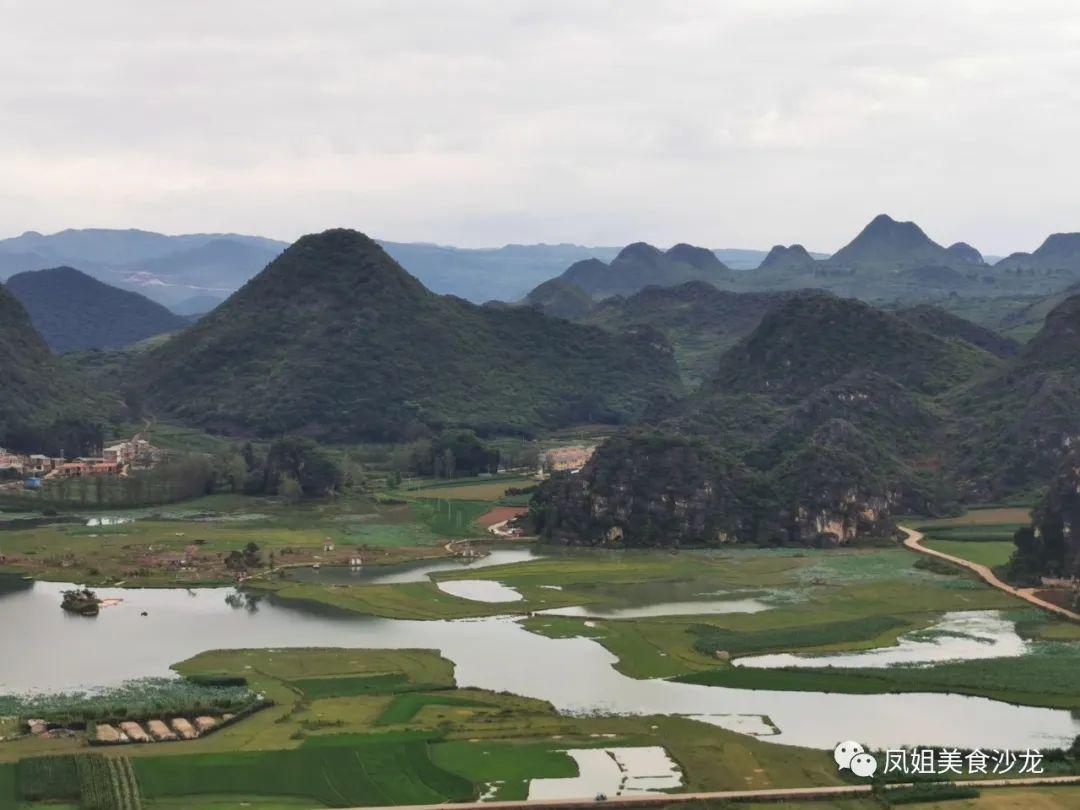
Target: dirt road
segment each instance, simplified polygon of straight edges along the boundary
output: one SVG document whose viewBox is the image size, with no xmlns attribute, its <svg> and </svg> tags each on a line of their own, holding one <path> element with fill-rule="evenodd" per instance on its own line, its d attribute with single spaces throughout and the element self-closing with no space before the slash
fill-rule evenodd
<svg viewBox="0 0 1080 810">
<path fill-rule="evenodd" d="M 918 531 L 902 526 L 898 527 L 906 536 L 902 544 L 914 551 L 943 559 L 962 566 L 974 572 L 990 585 L 1011 595 L 1024 600 L 1038 607 L 1076 621 L 1080 621 L 1080 614 L 1049 602 L 1035 595 L 1032 589 L 1020 589 L 1009 585 L 996 576 L 988 566 L 926 547 L 921 544 L 924 535 Z"/>
<path fill-rule="evenodd" d="M 371 808 L 365 810 L 545 810 L 550 807 L 565 810 L 592 807 L 658 807 L 689 802 L 716 800 L 771 801 L 802 801 L 862 796 L 871 792 L 872 786 L 867 784 L 824 787 L 752 790 L 741 790 L 611 797 L 599 802 L 591 798 L 548 800 L 499 801 Z M 1080 785 L 1080 776 L 1058 776 L 1052 777 L 959 781 L 954 784 L 979 788 L 1022 787 L 1064 785 Z M 892 788 L 911 787 L 911 783 L 891 785 Z"/>
</svg>

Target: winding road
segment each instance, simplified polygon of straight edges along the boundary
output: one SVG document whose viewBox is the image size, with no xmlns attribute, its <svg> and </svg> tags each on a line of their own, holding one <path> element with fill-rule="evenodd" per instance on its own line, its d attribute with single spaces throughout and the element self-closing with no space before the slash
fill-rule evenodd
<svg viewBox="0 0 1080 810">
<path fill-rule="evenodd" d="M 1080 614 L 1049 602 L 1037 596 L 1033 589 L 1021 589 L 1009 585 L 996 576 L 988 566 L 923 546 L 921 542 L 924 538 L 924 534 L 904 526 L 897 526 L 906 535 L 902 545 L 913 551 L 942 559 L 957 564 L 974 572 L 990 585 L 1011 595 L 1026 601 L 1035 606 L 1075 621 L 1080 621 Z"/>
</svg>

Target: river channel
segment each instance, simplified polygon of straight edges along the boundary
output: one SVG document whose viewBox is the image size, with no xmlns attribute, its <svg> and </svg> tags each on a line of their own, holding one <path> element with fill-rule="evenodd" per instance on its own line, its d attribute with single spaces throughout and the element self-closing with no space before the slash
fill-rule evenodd
<svg viewBox="0 0 1080 810">
<path fill-rule="evenodd" d="M 828 749 L 840 740 L 853 739 L 883 747 L 910 744 L 1016 749 L 1067 746 L 1080 731 L 1080 719 L 1067 711 L 1017 706 L 986 699 L 949 694 L 855 695 L 745 690 L 629 678 L 614 670 L 615 656 L 588 638 L 551 639 L 526 631 L 513 616 L 454 621 L 406 621 L 347 615 L 320 609 L 238 598 L 233 588 L 179 589 L 98 589 L 99 597 L 123 599 L 93 619 L 67 614 L 59 608 L 60 594 L 69 584 L 0 578 L 0 693 L 70 690 L 110 685 L 135 677 L 168 675 L 170 665 L 208 649 L 298 647 L 434 648 L 455 663 L 458 685 L 506 691 L 550 701 L 561 712 L 581 714 L 683 714 L 772 741 Z"/>
</svg>

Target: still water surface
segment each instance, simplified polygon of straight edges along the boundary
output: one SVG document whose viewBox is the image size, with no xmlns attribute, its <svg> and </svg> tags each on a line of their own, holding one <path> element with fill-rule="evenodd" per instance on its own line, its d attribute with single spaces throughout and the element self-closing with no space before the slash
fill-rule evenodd
<svg viewBox="0 0 1080 810">
<path fill-rule="evenodd" d="M 541 559 L 541 555 L 534 553 L 531 548 L 497 549 L 485 556 L 471 560 L 445 557 L 428 561 L 413 562 L 390 565 L 372 565 L 356 568 L 345 566 L 323 566 L 319 569 L 300 567 L 288 569 L 288 578 L 297 581 L 329 585 L 357 585 L 410 583 L 428 581 L 431 574 L 445 572 L 466 571 L 495 566 Z"/>
<path fill-rule="evenodd" d="M 970 747 L 1044 747 L 1068 745 L 1080 731 L 1080 719 L 1065 711 L 1015 706 L 980 698 L 943 694 L 857 695 L 732 689 L 628 678 L 614 670 L 615 656 L 587 638 L 550 639 L 526 631 L 514 617 L 453 621 L 407 621 L 358 616 L 237 598 L 233 589 L 98 589 L 99 596 L 124 599 L 121 604 L 103 609 L 98 618 L 75 617 L 59 609 L 60 594 L 69 584 L 8 580 L 0 583 L 0 692 L 72 689 L 112 684 L 135 677 L 168 674 L 170 665 L 207 649 L 320 646 L 437 649 L 456 664 L 457 682 L 462 686 L 508 691 L 549 701 L 562 712 L 582 714 L 683 714 L 735 730 L 758 730 L 767 740 L 830 749 L 838 740 L 855 739 L 877 746 L 928 744 Z"/>
<path fill-rule="evenodd" d="M 837 667 L 842 668 L 883 667 L 903 665 L 922 665 L 951 661 L 1017 657 L 1026 653 L 1031 646 L 1017 634 L 1014 623 L 995 611 L 966 611 L 947 613 L 940 622 L 925 630 L 901 636 L 895 646 L 856 652 L 821 655 L 807 655 L 786 653 L 744 657 L 736 660 L 735 665 L 762 668 L 793 667 Z"/>
</svg>

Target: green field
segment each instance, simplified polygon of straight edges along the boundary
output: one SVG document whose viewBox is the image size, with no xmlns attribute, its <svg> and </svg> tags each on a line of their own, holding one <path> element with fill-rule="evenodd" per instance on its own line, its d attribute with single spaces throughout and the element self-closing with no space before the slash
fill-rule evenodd
<svg viewBox="0 0 1080 810">
<path fill-rule="evenodd" d="M 923 542 L 923 546 L 994 568 L 1008 563 L 1015 547 L 1011 540 L 983 541 L 939 539 L 936 535 Z"/>
<path fill-rule="evenodd" d="M 577 765 L 565 752 L 564 748 L 553 742 L 538 742 L 506 743 L 455 741 L 442 743 L 434 748 L 433 760 L 447 770 L 461 774 L 478 784 L 495 784 L 490 799 L 499 801 L 522 800 L 527 799 L 529 780 L 536 778 L 566 778 L 578 775 Z"/>
<path fill-rule="evenodd" d="M 180 761 L 177 757 L 141 757 L 136 762 L 136 772 L 146 797 L 241 793 L 308 797 L 331 807 L 364 805 L 421 804 L 466 800 L 475 797 L 475 787 L 468 780 L 436 765 L 430 757 L 430 744 L 426 741 L 381 740 L 376 734 L 367 739 L 350 738 L 346 745 L 305 746 L 293 751 L 268 751 L 188 755 Z"/>
<path fill-rule="evenodd" d="M 12 571 L 29 573 L 37 578 L 83 582 L 91 585 L 124 584 L 135 586 L 232 583 L 236 575 L 223 566 L 224 554 L 243 550 L 250 542 L 259 547 L 259 561 L 252 572 L 265 572 L 271 567 L 341 562 L 360 553 L 367 563 L 391 563 L 445 554 L 443 547 L 449 539 L 485 535 L 473 521 L 490 508 L 485 502 L 435 500 L 383 503 L 364 497 L 288 505 L 275 498 L 219 495 L 192 500 L 179 505 L 84 514 L 80 522 L 67 522 L 3 531 L 3 548 Z M 118 525 L 98 526 L 84 525 L 86 520 L 100 514 L 128 520 Z M 325 553 L 322 547 L 327 539 L 335 545 L 336 553 Z M 182 570 L 176 564 L 180 558 L 188 559 Z"/>
</svg>

